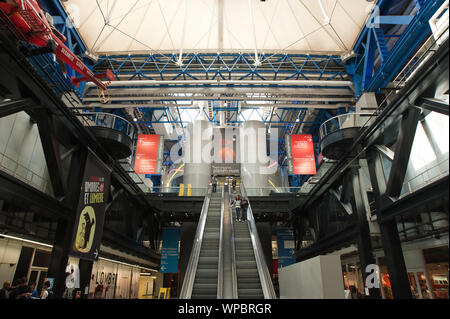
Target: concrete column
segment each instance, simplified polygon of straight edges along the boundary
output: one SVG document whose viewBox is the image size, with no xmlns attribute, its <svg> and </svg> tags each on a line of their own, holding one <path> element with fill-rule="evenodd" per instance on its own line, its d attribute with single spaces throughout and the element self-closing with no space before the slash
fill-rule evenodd
<svg viewBox="0 0 450 319">
<path fill-rule="evenodd" d="M 262 161 L 261 155 L 258 156 L 259 153 L 266 154 L 266 139 L 264 133 L 264 138 L 258 136 L 265 128 L 265 124 L 260 121 L 245 121 L 240 131 L 240 145 L 241 175 L 242 181 L 247 191 L 247 196 L 264 196 L 269 194 L 269 184 L 268 179 L 269 175 L 265 174 L 265 169 L 268 165 L 268 162 Z"/>
</svg>

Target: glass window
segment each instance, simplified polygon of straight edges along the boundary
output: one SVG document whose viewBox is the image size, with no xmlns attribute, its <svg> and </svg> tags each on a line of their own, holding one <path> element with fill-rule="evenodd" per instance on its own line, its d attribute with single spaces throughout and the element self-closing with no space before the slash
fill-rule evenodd
<svg viewBox="0 0 450 319">
<path fill-rule="evenodd" d="M 35 256 L 33 262 L 33 266 L 38 267 L 48 267 L 50 262 L 50 258 L 51 256 L 49 252 L 38 250 L 36 250 Z"/>
<path fill-rule="evenodd" d="M 34 248 L 23 246 L 22 247 L 21 253 L 20 255 L 13 280 L 14 281 L 18 280 L 18 279 L 23 277 L 27 277 L 30 265 L 34 250 Z"/>
<path fill-rule="evenodd" d="M 435 141 L 438 146 L 441 153 L 445 154 L 449 152 L 449 117 L 445 115 L 434 112 L 432 112 L 424 119 L 429 125 L 431 132 Z"/>
<path fill-rule="evenodd" d="M 423 128 L 421 123 L 419 123 L 414 140 L 410 156 L 411 162 L 415 170 L 419 170 L 428 164 L 436 160 L 436 156 L 429 141 Z"/>
</svg>

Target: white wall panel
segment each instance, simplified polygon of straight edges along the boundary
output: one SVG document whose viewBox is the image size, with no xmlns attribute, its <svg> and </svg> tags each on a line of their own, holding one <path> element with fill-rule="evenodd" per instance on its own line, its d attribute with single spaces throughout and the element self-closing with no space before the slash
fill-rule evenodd
<svg viewBox="0 0 450 319">
<path fill-rule="evenodd" d="M 52 193 L 47 167 L 37 125 L 31 123 L 28 114 L 21 112 L 16 114 L 2 118 L 0 118 L 0 169 L 30 185 L 48 194 Z"/>
</svg>

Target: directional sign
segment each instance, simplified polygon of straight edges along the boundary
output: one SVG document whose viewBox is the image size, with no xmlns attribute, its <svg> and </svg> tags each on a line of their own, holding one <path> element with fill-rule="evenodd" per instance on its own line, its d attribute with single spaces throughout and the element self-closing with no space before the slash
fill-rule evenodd
<svg viewBox="0 0 450 319">
<path fill-rule="evenodd" d="M 292 228 L 281 228 L 277 230 L 278 257 L 278 268 L 282 268 L 296 263 L 296 261 L 294 231 Z"/>
<path fill-rule="evenodd" d="M 162 239 L 163 240 L 162 245 L 161 259 L 160 270 L 161 273 L 178 273 L 178 266 L 179 244 L 179 228 L 163 228 Z"/>
</svg>

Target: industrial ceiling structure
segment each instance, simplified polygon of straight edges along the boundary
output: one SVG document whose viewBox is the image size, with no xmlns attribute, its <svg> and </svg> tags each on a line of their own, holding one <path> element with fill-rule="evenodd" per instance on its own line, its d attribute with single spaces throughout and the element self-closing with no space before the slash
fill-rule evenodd
<svg viewBox="0 0 450 319">
<path fill-rule="evenodd" d="M 83 55 L 86 63 L 90 62 L 95 73 L 113 72 L 117 81 L 108 82 L 108 91 L 100 92 L 93 83 L 82 84 L 77 90 L 79 100 L 75 106 L 82 110 L 112 113 L 126 118 L 136 126 L 137 132 L 161 134 L 170 144 L 181 138 L 186 124 L 197 119 L 205 119 L 216 124 L 235 126 L 247 120 L 260 120 L 265 122 L 269 136 L 273 129 L 277 129 L 281 147 L 280 164 L 285 157 L 284 138 L 286 134 L 313 134 L 317 157 L 320 152 L 320 138 L 318 131 L 323 122 L 335 116 L 354 110 L 357 99 L 366 91 L 375 92 L 387 87 L 427 37 L 426 23 L 441 1 L 401 0 L 265 0 L 133 0 L 129 1 L 107 0 L 52 0 L 47 7 L 52 16 L 62 16 L 54 23 L 69 40 L 72 50 Z"/>
<path fill-rule="evenodd" d="M 259 52 L 264 53 L 310 53 L 341 54 L 350 51 L 374 6 L 374 1 L 346 0 L 278 0 L 260 1 L 226 0 L 136 0 L 128 1 L 106 0 L 87 1 L 79 0 L 70 0 L 62 2 L 71 16 L 90 52 L 99 55 L 107 55 L 146 53 L 176 53 L 181 52 L 198 53 L 202 52 L 215 53 Z"/>
</svg>

